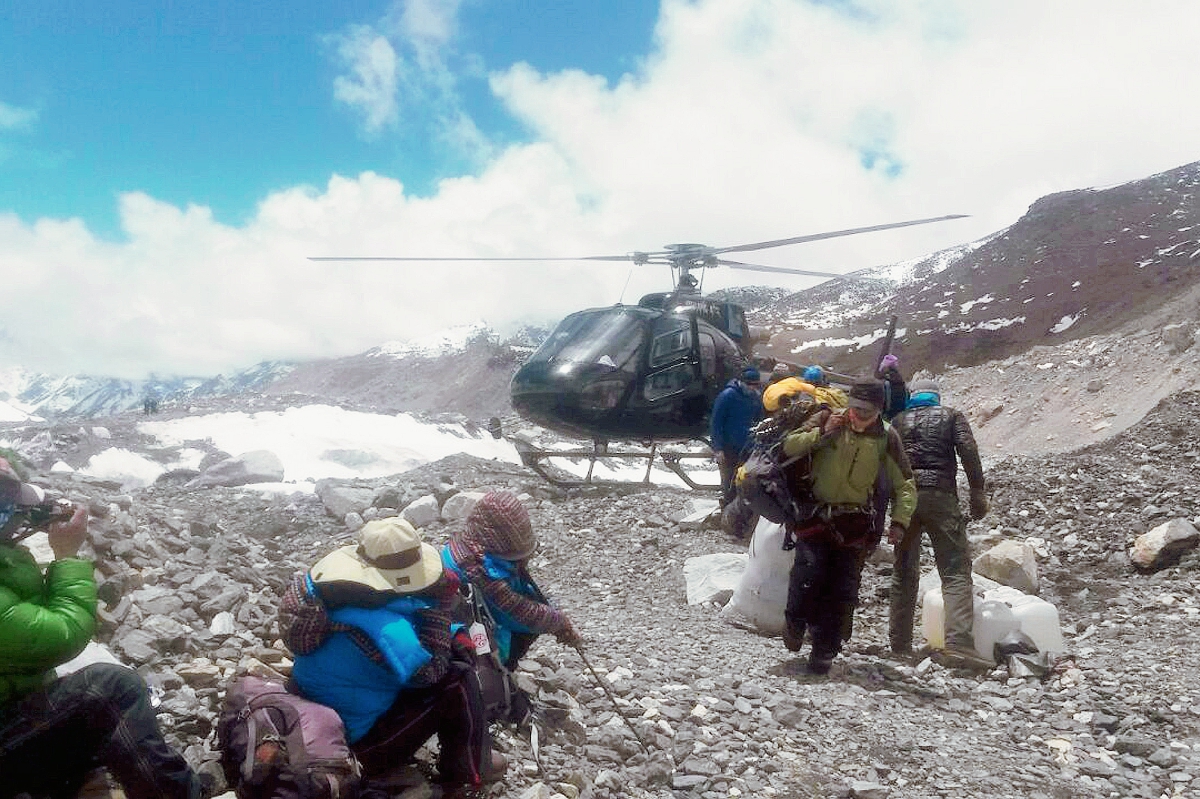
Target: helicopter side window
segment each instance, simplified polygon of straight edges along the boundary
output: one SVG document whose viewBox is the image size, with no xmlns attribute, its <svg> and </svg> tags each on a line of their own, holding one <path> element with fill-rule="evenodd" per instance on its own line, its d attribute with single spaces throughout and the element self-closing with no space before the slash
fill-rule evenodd
<svg viewBox="0 0 1200 799">
<path fill-rule="evenodd" d="M 691 348 L 691 328 L 689 320 L 667 318 L 661 320 L 656 327 L 650 354 L 650 368 L 660 367 L 687 356 Z"/>
<path fill-rule="evenodd" d="M 645 385 L 644 394 L 645 400 L 654 401 L 675 394 L 688 388 L 694 382 L 694 368 L 692 364 L 683 363 L 648 376 Z"/>
<path fill-rule="evenodd" d="M 702 330 L 699 334 L 699 341 L 700 357 L 703 375 L 706 379 L 710 379 L 714 377 L 716 373 L 716 342 L 712 334 Z"/>
</svg>

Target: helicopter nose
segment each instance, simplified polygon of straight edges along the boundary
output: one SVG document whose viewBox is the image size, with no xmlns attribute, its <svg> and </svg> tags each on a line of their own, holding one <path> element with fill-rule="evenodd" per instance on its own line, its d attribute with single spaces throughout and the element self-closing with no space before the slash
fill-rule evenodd
<svg viewBox="0 0 1200 799">
<path fill-rule="evenodd" d="M 524 417 L 545 427 L 587 435 L 619 409 L 626 387 L 627 378 L 616 373 L 613 368 L 567 362 L 537 362 L 526 364 L 518 370 L 510 384 L 510 397 L 514 410 Z"/>
</svg>

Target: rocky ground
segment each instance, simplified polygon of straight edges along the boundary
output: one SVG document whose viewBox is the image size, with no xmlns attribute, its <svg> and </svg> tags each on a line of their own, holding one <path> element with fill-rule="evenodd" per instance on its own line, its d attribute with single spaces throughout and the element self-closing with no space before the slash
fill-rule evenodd
<svg viewBox="0 0 1200 799">
<path fill-rule="evenodd" d="M 948 670 L 927 660 L 900 661 L 886 653 L 886 551 L 867 565 L 855 636 L 828 677 L 811 677 L 779 641 L 722 623 L 714 606 L 688 606 L 682 568 L 687 557 L 744 549 L 715 530 L 681 525 L 696 496 L 671 489 L 554 490 L 520 467 L 457 456 L 401 476 L 357 485 L 370 499 L 367 517 L 429 495 L 443 502 L 458 491 L 509 488 L 525 495 L 544 548 L 533 568 L 547 593 L 571 613 L 586 639 L 586 659 L 548 639 L 535 647 L 522 677 L 546 707 L 537 760 L 526 736 L 499 730 L 498 745 L 512 760 L 508 778 L 491 795 L 510 797 L 895 797 L 1170 797 L 1200 794 L 1200 672 L 1195 665 L 1200 553 L 1154 575 L 1134 572 L 1124 553 L 1135 535 L 1173 517 L 1200 522 L 1200 394 L 1183 392 L 1158 406 L 1136 429 L 1077 452 L 992 459 L 993 512 L 971 528 L 979 549 L 1004 536 L 1029 542 L 1038 550 L 1043 595 L 1059 607 L 1069 654 L 1047 679 Z M 211 732 L 223 684 L 238 669 L 287 669 L 273 614 L 286 577 L 352 536 L 318 496 L 267 497 L 232 487 L 190 491 L 177 479 L 123 496 L 116 486 L 52 477 L 65 492 L 92 499 L 103 605 L 100 639 L 157 686 L 164 725 L 193 762 L 214 773 Z M 145 451 L 132 426 L 113 422 L 113 444 Z M 442 541 L 454 523 L 434 520 L 424 530 L 429 541 Z M 588 663 L 612 686 L 617 707 L 592 676 Z M 650 750 L 648 755 L 618 713 L 630 721 Z M 62 433 L 46 446 L 73 446 Z"/>
</svg>

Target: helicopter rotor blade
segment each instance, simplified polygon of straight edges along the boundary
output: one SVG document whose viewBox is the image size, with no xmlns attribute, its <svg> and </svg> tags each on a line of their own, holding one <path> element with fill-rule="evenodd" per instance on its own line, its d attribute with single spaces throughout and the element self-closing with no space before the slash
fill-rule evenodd
<svg viewBox="0 0 1200 799">
<path fill-rule="evenodd" d="M 966 218 L 970 215 L 955 214 L 932 218 L 893 223 L 800 236 L 791 238 L 718 248 L 712 250 L 716 254 L 752 251 L 852 235 L 944 221 L 962 218 Z"/>
<path fill-rule="evenodd" d="M 513 262 L 536 261 L 569 261 L 582 260 L 623 261 L 630 260 L 635 256 L 631 255 L 593 256 L 535 257 L 407 257 L 385 256 L 309 256 L 307 260 L 318 262 L 454 262 Z"/>
<path fill-rule="evenodd" d="M 742 270 L 802 275 L 818 277 L 855 279 L 849 275 L 829 272 L 779 267 L 746 263 L 722 259 L 718 259 L 716 264 Z"/>
</svg>

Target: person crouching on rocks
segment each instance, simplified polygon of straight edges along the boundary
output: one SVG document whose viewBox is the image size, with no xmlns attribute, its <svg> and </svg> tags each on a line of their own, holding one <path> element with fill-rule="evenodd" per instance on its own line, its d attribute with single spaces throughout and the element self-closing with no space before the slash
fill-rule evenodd
<svg viewBox="0 0 1200 799">
<path fill-rule="evenodd" d="M 511 671 L 541 633 L 551 633 L 562 643 L 573 646 L 582 642 L 567 614 L 549 604 L 542 595 L 528 572 L 528 560 L 536 550 L 537 542 L 527 510 L 513 492 L 488 492 L 480 498 L 468 516 L 463 529 L 453 534 L 442 550 L 442 558 L 446 568 L 481 592 L 486 606 L 496 623 L 495 635 L 500 658 Z"/>
<path fill-rule="evenodd" d="M 916 489 L 900 436 L 880 417 L 885 402 L 883 385 L 877 380 L 860 380 L 852 386 L 845 412 L 819 411 L 819 427 L 798 429 L 784 439 L 783 450 L 789 458 L 811 454 L 812 493 L 819 506 L 812 521 L 792 530 L 795 541 L 795 559 L 790 573 L 783 640 L 788 651 L 800 651 L 806 632 L 811 633 L 812 645 L 808 667 L 815 674 L 827 674 L 838 652 L 858 601 L 859 576 L 867 554 L 879 543 L 871 496 L 881 469 L 891 478 L 892 526 L 901 537 L 916 507 Z"/>
<path fill-rule="evenodd" d="M 368 786 L 408 761 L 435 732 L 439 740 L 439 770 L 446 796 L 464 796 L 503 776 L 507 763 L 492 747 L 468 634 L 451 634 L 451 617 L 460 592 L 457 575 L 444 569 L 436 548 L 423 542 L 409 522 L 397 517 L 368 522 L 360 531 L 358 544 L 341 547 L 293 579 L 281 602 L 281 625 L 285 642 L 295 655 L 292 679 L 305 697 L 335 709 L 345 724 L 348 742 L 362 764 Z"/>
</svg>

